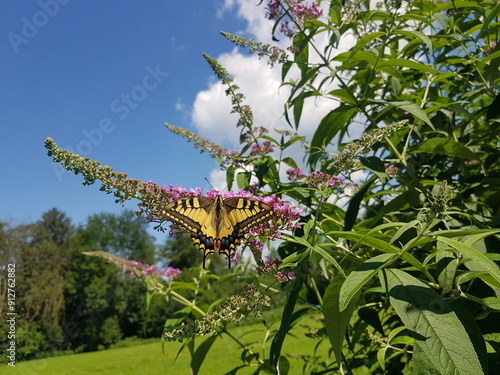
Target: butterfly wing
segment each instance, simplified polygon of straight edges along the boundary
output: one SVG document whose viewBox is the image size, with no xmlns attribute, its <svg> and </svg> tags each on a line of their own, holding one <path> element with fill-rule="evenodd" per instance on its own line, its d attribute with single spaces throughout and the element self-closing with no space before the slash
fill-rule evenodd
<svg viewBox="0 0 500 375">
<path fill-rule="evenodd" d="M 223 201 L 224 205 L 224 214 L 223 227 L 220 234 L 222 239 L 226 238 L 226 243 L 222 240 L 219 254 L 223 253 L 230 260 L 241 240 L 249 231 L 249 230 L 271 218 L 273 211 L 270 206 L 258 200 L 249 198 L 238 197 L 230 198 Z"/>
<path fill-rule="evenodd" d="M 219 195 L 214 199 L 200 196 L 180 199 L 167 205 L 162 212 L 166 220 L 170 221 L 190 231 L 193 242 L 204 254 L 203 268 L 205 264 L 205 259 L 210 254 L 214 254 L 216 249 L 228 258 L 230 267 L 230 260 L 241 240 L 250 229 L 269 219 L 272 214 L 272 208 L 268 205 L 255 199 L 240 197 L 231 198 L 224 200 Z"/>
<path fill-rule="evenodd" d="M 200 248 L 204 253 L 203 267 L 205 264 L 205 260 L 208 255 L 215 253 L 213 242 L 203 240 L 215 236 L 212 229 L 213 225 L 213 216 L 215 200 L 207 197 L 198 196 L 198 197 L 183 198 L 170 203 L 161 211 L 165 219 L 185 229 L 190 232 L 194 244 Z"/>
</svg>

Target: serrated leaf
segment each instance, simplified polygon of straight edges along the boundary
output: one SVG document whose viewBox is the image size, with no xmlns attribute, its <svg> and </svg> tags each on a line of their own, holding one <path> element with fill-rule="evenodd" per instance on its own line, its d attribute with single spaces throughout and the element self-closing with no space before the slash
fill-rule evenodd
<svg viewBox="0 0 500 375">
<path fill-rule="evenodd" d="M 382 348 L 377 351 L 377 362 L 378 362 L 381 369 L 384 370 L 385 370 L 385 360 L 386 352 L 389 347 L 386 345 L 385 344 Z"/>
<path fill-rule="evenodd" d="M 487 107 L 487 111 L 486 118 L 489 120 L 497 118 L 500 118 L 500 92 L 495 98 L 491 104 Z"/>
<path fill-rule="evenodd" d="M 420 358 L 430 368 L 435 368 L 440 374 L 483 374 L 480 362 L 470 339 L 464 327 L 454 311 L 443 298 L 431 288 L 407 273 L 397 269 L 386 269 L 380 272 L 382 283 L 396 312 L 415 339 L 415 346 L 419 346 L 422 351 Z M 420 362 L 418 357 L 415 362 Z"/>
<path fill-rule="evenodd" d="M 477 323 L 476 318 L 459 300 L 453 300 L 450 304 L 453 309 L 462 323 L 467 332 L 477 354 L 480 362 L 481 362 L 484 373 L 488 373 L 488 355 L 485 342 L 480 329 Z"/>
<path fill-rule="evenodd" d="M 423 351 L 419 342 L 415 342 L 413 348 L 413 353 L 412 362 L 413 368 L 412 375 L 442 375 L 437 369 L 432 366 L 432 364 L 424 351 Z"/>
<path fill-rule="evenodd" d="M 355 98 L 350 90 L 342 89 L 336 89 L 331 91 L 327 94 L 334 96 L 340 99 L 344 102 L 352 105 L 356 105 L 356 98 Z"/>
<path fill-rule="evenodd" d="M 357 243 L 372 247 L 381 251 L 385 253 L 399 253 L 400 249 L 393 245 L 385 241 L 366 234 L 358 233 L 354 232 L 334 231 L 330 231 L 326 234 L 333 237 L 343 238 L 351 240 Z M 425 271 L 421 262 L 408 252 L 406 252 L 400 257 L 405 261 L 415 267 L 416 269 Z"/>
<path fill-rule="evenodd" d="M 385 266 L 385 264 L 396 256 L 393 254 L 385 254 L 385 253 L 374 257 L 366 261 L 351 272 L 343 283 L 340 291 L 339 306 L 341 312 L 347 307 L 351 300 L 372 277 L 381 269 Z"/>
<path fill-rule="evenodd" d="M 481 238 L 498 233 L 500 232 L 500 230 L 473 229 L 468 228 L 466 229 L 444 230 L 434 232 L 434 235 L 442 237 L 461 237 L 474 235 L 478 234 L 482 234 L 483 236 Z"/>
<path fill-rule="evenodd" d="M 438 276 L 438 281 L 441 288 L 446 292 L 450 290 L 453 286 L 455 282 L 455 277 L 459 262 L 456 254 L 450 251 L 439 251 L 436 255 L 436 262 L 437 260 L 436 268 L 439 273 Z"/>
<path fill-rule="evenodd" d="M 279 365 L 279 374 L 286 375 L 288 375 L 291 367 L 290 364 L 289 360 L 284 356 L 281 356 L 279 360 L 278 367 Z"/>
</svg>

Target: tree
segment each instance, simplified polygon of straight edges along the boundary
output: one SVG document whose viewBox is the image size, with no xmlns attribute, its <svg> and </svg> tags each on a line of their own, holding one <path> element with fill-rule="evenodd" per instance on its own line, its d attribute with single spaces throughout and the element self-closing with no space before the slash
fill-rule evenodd
<svg viewBox="0 0 500 375">
<path fill-rule="evenodd" d="M 78 234 L 82 237 L 82 241 L 89 250 L 103 250 L 109 252 L 127 259 L 134 259 L 142 262 L 151 264 L 155 263 L 155 252 L 154 237 L 147 233 L 147 222 L 142 217 L 138 217 L 133 211 L 124 211 L 121 215 L 115 215 L 106 213 L 91 215 L 88 219 L 84 230 Z"/>
<path fill-rule="evenodd" d="M 72 255 L 69 268 L 66 274 L 66 284 L 65 293 L 67 308 L 64 324 L 68 342 L 68 348 L 78 351 L 87 351 L 96 350 L 102 346 L 107 347 L 122 337 L 143 336 L 148 330 L 143 324 L 145 313 L 145 287 L 136 280 L 130 280 L 127 275 L 114 267 L 97 259 L 86 256 L 82 253 L 102 250 L 131 259 L 131 257 L 142 262 L 155 263 L 155 251 L 154 238 L 147 233 L 145 220 L 138 217 L 131 211 L 126 211 L 120 215 L 104 213 L 90 216 L 86 224 L 78 229 L 71 243 Z"/>
<path fill-rule="evenodd" d="M 15 265 L 16 272 L 16 312 L 20 313 L 17 322 L 18 345 L 22 343 L 24 347 L 19 354 L 18 360 L 43 357 L 49 353 L 63 349 L 63 334 L 60 324 L 65 311 L 64 288 L 64 268 L 68 253 L 68 242 L 72 235 L 73 228 L 69 219 L 65 214 L 55 209 L 44 213 L 41 220 L 33 224 L 19 226 L 3 233 L 4 246 L 8 246 L 9 257 L 5 260 Z"/>
</svg>

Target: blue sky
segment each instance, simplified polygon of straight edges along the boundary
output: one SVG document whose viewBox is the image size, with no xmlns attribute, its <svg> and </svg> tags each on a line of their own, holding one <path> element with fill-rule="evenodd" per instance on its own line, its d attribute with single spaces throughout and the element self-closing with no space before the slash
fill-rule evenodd
<svg viewBox="0 0 500 375">
<path fill-rule="evenodd" d="M 46 211 L 55 207 L 66 213 L 76 224 L 83 223 L 89 215 L 102 212 L 118 213 L 122 208 L 114 203 L 113 197 L 99 191 L 97 184 L 90 187 L 81 185 L 82 178 L 69 172 L 63 173 L 47 155 L 43 142 L 46 137 L 52 137 L 60 147 L 67 148 L 144 181 L 152 180 L 163 185 L 170 184 L 210 189 L 204 178 L 217 178 L 217 164 L 206 154 L 201 154 L 182 138 L 169 132 L 164 126 L 164 122 L 190 129 L 227 146 L 235 145 L 221 134 L 236 134 L 234 128 L 235 119 L 229 115 L 230 104 L 223 94 L 210 68 L 202 56 L 203 52 L 226 61 L 258 61 L 234 50 L 234 46 L 220 35 L 219 31 L 251 35 L 251 27 L 261 30 L 258 26 L 265 6 L 256 7 L 256 2 L 240 1 L 227 8 L 233 1 L 202 1 L 180 2 L 152 0 L 148 1 L 84 1 L 42 0 L 38 1 L 4 1 L 0 3 L 0 28 L 2 57 L 0 61 L 0 119 L 2 126 L 0 205 L 0 220 L 16 225 L 34 222 Z M 242 18 L 244 6 L 251 7 Z M 136 209 L 132 201 L 125 208 Z M 260 66 L 267 69 L 264 61 Z"/>
</svg>

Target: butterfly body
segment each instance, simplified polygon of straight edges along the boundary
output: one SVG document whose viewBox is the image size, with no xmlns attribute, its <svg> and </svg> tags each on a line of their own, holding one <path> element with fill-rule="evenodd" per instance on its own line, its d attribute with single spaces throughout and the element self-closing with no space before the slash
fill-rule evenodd
<svg viewBox="0 0 500 375">
<path fill-rule="evenodd" d="M 203 266 L 208 255 L 216 251 L 227 256 L 230 266 L 230 261 L 242 239 L 250 229 L 270 219 L 273 211 L 270 206 L 258 200 L 244 197 L 235 197 L 224 199 L 218 194 L 214 199 L 202 196 L 196 196 L 180 199 L 170 203 L 163 209 L 162 213 L 166 219 L 190 231 L 193 242 L 204 254 Z"/>
</svg>

